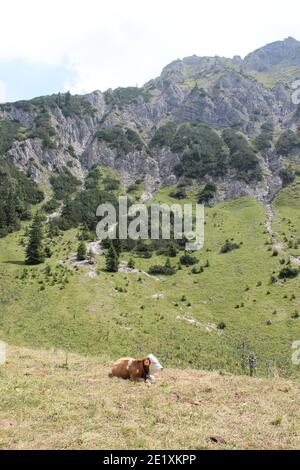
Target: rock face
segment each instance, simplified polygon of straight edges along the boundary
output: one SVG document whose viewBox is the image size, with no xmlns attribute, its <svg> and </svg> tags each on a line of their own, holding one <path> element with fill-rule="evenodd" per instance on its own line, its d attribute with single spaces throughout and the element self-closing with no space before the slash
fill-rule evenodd
<svg viewBox="0 0 300 470">
<path fill-rule="evenodd" d="M 215 81 L 214 85 L 210 92 L 206 94 L 201 90 L 192 90 L 175 112 L 177 119 L 182 122 L 189 121 L 204 122 L 212 127 L 219 128 L 237 126 L 246 133 L 254 133 L 258 130 L 260 122 L 270 119 L 272 120 L 275 113 L 277 101 L 273 93 L 265 88 L 257 82 L 253 82 L 236 71 L 226 72 Z M 288 105 L 277 111 L 277 118 L 284 117 L 288 110 Z"/>
<path fill-rule="evenodd" d="M 220 132 L 226 128 L 234 128 L 243 132 L 251 139 L 260 133 L 261 125 L 271 121 L 277 130 L 296 125 L 293 117 L 296 107 L 291 100 L 291 68 L 300 70 L 300 42 L 291 38 L 271 44 L 251 53 L 243 61 L 238 55 L 231 59 L 220 57 L 201 57 L 193 56 L 175 61 L 165 67 L 159 77 L 150 81 L 141 88 L 122 88 L 105 92 L 96 91 L 87 95 L 71 97 L 67 94 L 41 98 L 29 101 L 0 105 L 0 118 L 20 123 L 21 135 L 15 136 L 5 154 L 5 158 L 26 172 L 36 181 L 46 184 L 52 173 L 68 170 L 80 179 L 85 171 L 97 162 L 118 170 L 126 186 L 143 177 L 146 184 L 146 190 L 151 192 L 162 185 L 174 184 L 177 180 L 173 170 L 182 157 L 182 152 L 175 152 L 167 145 L 158 147 L 148 146 L 158 127 L 172 121 L 178 126 L 184 122 L 204 123 Z M 219 189 L 217 195 L 219 199 L 237 197 L 244 194 L 252 194 L 266 200 L 272 198 L 282 185 L 278 175 L 283 163 L 273 148 L 259 154 L 260 163 L 264 177 L 260 184 L 240 182 L 231 172 L 221 180 L 216 180 Z M 132 130 L 140 140 L 133 143 L 132 135 L 128 133 L 128 142 L 111 139 L 106 135 L 99 138 L 99 131 L 119 129 Z M 271 86 L 265 83 L 265 73 L 272 75 Z"/>
<path fill-rule="evenodd" d="M 278 41 L 270 44 L 251 53 L 247 55 L 243 63 L 244 70 L 250 70 L 263 71 L 268 70 L 272 67 L 279 64 L 283 63 L 287 63 L 291 66 L 300 65 L 300 43 L 292 37 L 289 37 L 283 41 Z"/>
</svg>

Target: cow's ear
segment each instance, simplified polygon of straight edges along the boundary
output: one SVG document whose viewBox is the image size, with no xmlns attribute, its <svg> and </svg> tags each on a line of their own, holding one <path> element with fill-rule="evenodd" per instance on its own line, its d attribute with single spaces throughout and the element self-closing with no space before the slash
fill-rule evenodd
<svg viewBox="0 0 300 470">
<path fill-rule="evenodd" d="M 150 365 L 150 361 L 147 357 L 147 359 L 145 359 L 143 363 L 144 363 L 144 366 L 148 367 Z"/>
</svg>

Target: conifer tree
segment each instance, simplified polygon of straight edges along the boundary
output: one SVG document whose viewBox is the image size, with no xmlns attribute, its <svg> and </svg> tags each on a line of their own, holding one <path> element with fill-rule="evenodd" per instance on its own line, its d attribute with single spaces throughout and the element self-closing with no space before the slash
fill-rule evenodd
<svg viewBox="0 0 300 470">
<path fill-rule="evenodd" d="M 113 244 L 111 243 L 106 253 L 106 270 L 109 272 L 117 272 L 118 270 L 119 261 L 118 256 Z"/>
<path fill-rule="evenodd" d="M 87 251 L 86 244 L 83 240 L 79 243 L 77 251 L 77 259 L 78 261 L 82 261 L 86 259 L 87 255 Z"/>
<path fill-rule="evenodd" d="M 80 226 L 80 231 L 78 235 L 78 239 L 81 240 L 89 240 L 89 239 L 91 236 L 91 234 L 88 228 L 88 226 L 86 222 L 83 222 Z"/>
<path fill-rule="evenodd" d="M 38 213 L 34 217 L 29 233 L 29 239 L 28 244 L 26 248 L 26 264 L 33 265 L 39 264 L 44 262 L 44 254 L 42 245 L 42 241 L 43 237 L 41 219 Z"/>
<path fill-rule="evenodd" d="M 117 238 L 112 240 L 112 243 L 115 249 L 117 256 L 119 257 L 122 251 L 123 247 L 123 241 L 121 239 Z"/>
<path fill-rule="evenodd" d="M 7 223 L 8 225 L 13 227 L 17 222 L 18 218 L 17 217 L 16 209 L 17 205 L 17 200 L 16 196 L 13 192 L 12 188 L 11 187 L 6 203 L 6 217 Z"/>
<path fill-rule="evenodd" d="M 128 262 L 128 268 L 133 269 L 135 268 L 135 263 L 133 259 L 131 257 Z"/>
</svg>

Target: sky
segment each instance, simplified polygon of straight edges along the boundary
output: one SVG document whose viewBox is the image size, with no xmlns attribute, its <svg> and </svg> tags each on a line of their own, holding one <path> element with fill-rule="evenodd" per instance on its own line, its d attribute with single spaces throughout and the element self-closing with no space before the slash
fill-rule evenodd
<svg viewBox="0 0 300 470">
<path fill-rule="evenodd" d="M 250 0 L 242 2 L 238 0 L 180 0 L 42 0 L 0 0 L 1 27 L 0 32 L 0 102 L 19 100 L 69 90 L 73 93 L 87 93 L 98 89 L 102 91 L 120 86 L 140 86 L 159 75 L 163 67 L 174 60 L 195 54 L 199 56 L 208 55 L 232 56 L 239 55 L 243 57 L 248 53 L 268 43 L 291 36 L 300 41 L 299 21 L 300 17 L 300 0 Z"/>
</svg>

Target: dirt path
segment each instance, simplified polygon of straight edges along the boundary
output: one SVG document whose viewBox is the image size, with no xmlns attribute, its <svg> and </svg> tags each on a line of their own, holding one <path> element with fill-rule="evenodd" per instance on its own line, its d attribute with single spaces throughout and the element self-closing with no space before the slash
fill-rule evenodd
<svg viewBox="0 0 300 470">
<path fill-rule="evenodd" d="M 203 329 L 204 331 L 209 332 L 213 331 L 217 331 L 221 333 L 221 330 L 218 330 L 218 328 L 216 324 L 212 323 L 204 323 L 200 322 L 195 319 L 191 317 L 186 314 L 182 314 L 184 315 L 178 315 L 176 318 L 176 320 L 184 321 L 185 322 L 192 326 Z"/>
<path fill-rule="evenodd" d="M 59 208 L 54 212 L 48 215 L 46 221 L 46 223 L 49 223 L 50 220 L 54 220 L 60 217 L 62 213 L 63 205 L 62 203 Z"/>
<path fill-rule="evenodd" d="M 274 212 L 272 207 L 270 203 L 265 205 L 266 211 L 266 219 L 265 226 L 271 238 L 272 247 L 278 251 L 279 252 L 286 254 L 286 250 L 284 244 L 277 239 L 277 235 L 273 230 L 273 222 Z M 289 255 L 289 258 L 291 262 L 299 266 L 300 266 L 300 256 L 295 256 Z"/>
<path fill-rule="evenodd" d="M 87 247 L 88 258 L 84 260 L 80 261 L 77 260 L 77 257 L 75 253 L 70 259 L 69 257 L 68 263 L 69 263 L 76 266 L 87 266 L 88 268 L 88 272 L 86 273 L 86 277 L 93 278 L 97 277 L 96 268 L 94 264 L 93 259 L 102 254 L 103 250 L 101 244 L 98 240 L 93 242 L 88 242 Z"/>
<path fill-rule="evenodd" d="M 153 198 L 153 193 L 152 193 L 149 191 L 144 191 L 141 196 L 140 199 L 140 203 L 144 204 Z"/>
</svg>

